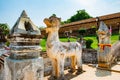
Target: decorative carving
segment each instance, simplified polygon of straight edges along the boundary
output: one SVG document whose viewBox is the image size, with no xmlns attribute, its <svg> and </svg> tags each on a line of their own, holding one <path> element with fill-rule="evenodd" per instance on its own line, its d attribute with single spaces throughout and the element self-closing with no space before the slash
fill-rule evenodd
<svg viewBox="0 0 120 80">
<path fill-rule="evenodd" d="M 70 57 L 72 62 L 71 63 L 71 70 L 69 71 L 74 72 L 75 70 L 75 66 L 77 61 L 78 72 L 76 73 L 80 73 L 82 70 L 82 58 L 81 60 L 82 54 L 82 49 L 81 45 L 77 42 L 60 42 L 59 38 L 58 31 L 61 25 L 60 24 L 60 18 L 56 18 L 58 17 L 50 16 L 52 17 L 46 18 L 45 17 L 44 22 L 47 26 L 46 31 L 48 34 L 47 42 L 46 46 L 47 54 L 49 57 L 50 59 L 51 57 L 53 68 L 53 76 L 58 77 L 56 78 L 62 77 L 63 79 L 64 75 L 64 61 L 66 57 Z"/>
</svg>

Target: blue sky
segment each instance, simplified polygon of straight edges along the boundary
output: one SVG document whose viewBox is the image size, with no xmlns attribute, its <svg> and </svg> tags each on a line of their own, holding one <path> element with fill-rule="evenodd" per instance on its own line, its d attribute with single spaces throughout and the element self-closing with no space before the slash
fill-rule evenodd
<svg viewBox="0 0 120 80">
<path fill-rule="evenodd" d="M 45 26 L 44 22 L 43 24 L 43 19 L 52 15 L 52 14 L 56 14 L 59 18 L 60 16 L 63 21 L 69 18 L 76 13 L 77 10 L 85 9 L 90 15 L 94 17 L 99 16 L 115 13 L 120 12 L 120 0 L 0 0 L 0 23 L 9 23 L 7 24 L 11 27 L 9 28 L 13 27 L 13 26 L 23 10 L 27 10 L 26 11 L 28 15 L 31 19 L 35 25 L 40 26 Z"/>
</svg>

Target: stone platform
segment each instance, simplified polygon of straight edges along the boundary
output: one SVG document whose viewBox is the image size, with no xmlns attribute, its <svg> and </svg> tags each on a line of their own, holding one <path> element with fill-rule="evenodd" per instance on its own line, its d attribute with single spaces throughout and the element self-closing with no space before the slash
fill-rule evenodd
<svg viewBox="0 0 120 80">
<path fill-rule="evenodd" d="M 85 64 L 83 64 L 83 70 L 86 71 L 81 74 L 77 75 L 75 73 L 71 74 L 73 73 L 68 73 L 68 69 L 64 71 L 65 75 L 65 80 L 120 80 L 120 73 L 103 70 L 97 69 L 95 67 L 91 67 Z M 52 80 L 51 76 L 49 75 L 50 76 L 46 76 L 45 75 L 44 80 Z M 116 69 L 120 69 L 120 65 L 119 67 Z"/>
<path fill-rule="evenodd" d="M 6 78 L 3 80 L 43 80 L 44 70 L 43 58 L 41 57 L 37 58 L 29 59 L 17 60 L 16 60 L 8 58 L 5 59 L 5 74 L 4 78 Z"/>
</svg>

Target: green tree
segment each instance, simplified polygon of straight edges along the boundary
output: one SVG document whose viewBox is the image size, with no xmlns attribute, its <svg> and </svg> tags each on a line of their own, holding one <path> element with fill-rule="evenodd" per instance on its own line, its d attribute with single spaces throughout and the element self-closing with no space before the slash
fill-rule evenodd
<svg viewBox="0 0 120 80">
<path fill-rule="evenodd" d="M 86 29 L 82 28 L 83 29 L 79 29 L 78 31 L 80 35 L 82 35 L 86 34 Z"/>
<path fill-rule="evenodd" d="M 93 40 L 91 39 L 87 39 L 86 42 L 86 48 L 92 48 L 91 45 L 93 42 Z"/>
<path fill-rule="evenodd" d="M 56 17 L 56 14 L 52 14 L 52 16 Z"/>
<path fill-rule="evenodd" d="M 0 22 L 0 27 L 3 31 L 4 36 L 5 35 L 9 34 L 9 28 L 8 24 L 1 24 Z"/>
<path fill-rule="evenodd" d="M 82 10 L 78 10 L 76 14 L 70 17 L 70 19 L 66 19 L 68 20 L 61 23 L 65 23 L 63 24 L 73 22 L 86 19 L 91 18 L 92 18 L 84 9 Z"/>
<path fill-rule="evenodd" d="M 40 30 L 44 30 L 45 28 L 45 26 L 40 26 L 39 28 Z"/>
</svg>

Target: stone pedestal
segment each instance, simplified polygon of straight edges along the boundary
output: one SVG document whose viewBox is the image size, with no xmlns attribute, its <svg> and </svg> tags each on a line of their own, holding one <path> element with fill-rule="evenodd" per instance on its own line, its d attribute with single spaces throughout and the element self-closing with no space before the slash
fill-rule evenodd
<svg viewBox="0 0 120 80">
<path fill-rule="evenodd" d="M 16 60 L 8 58 L 5 59 L 5 74 L 4 78 L 6 78 L 3 80 L 43 80 L 44 67 L 43 62 L 43 58 L 41 57 L 37 58 L 29 59 L 17 60 Z"/>
<path fill-rule="evenodd" d="M 111 65 L 106 62 L 107 63 L 98 62 L 98 67 L 103 68 L 109 69 Z"/>
</svg>

